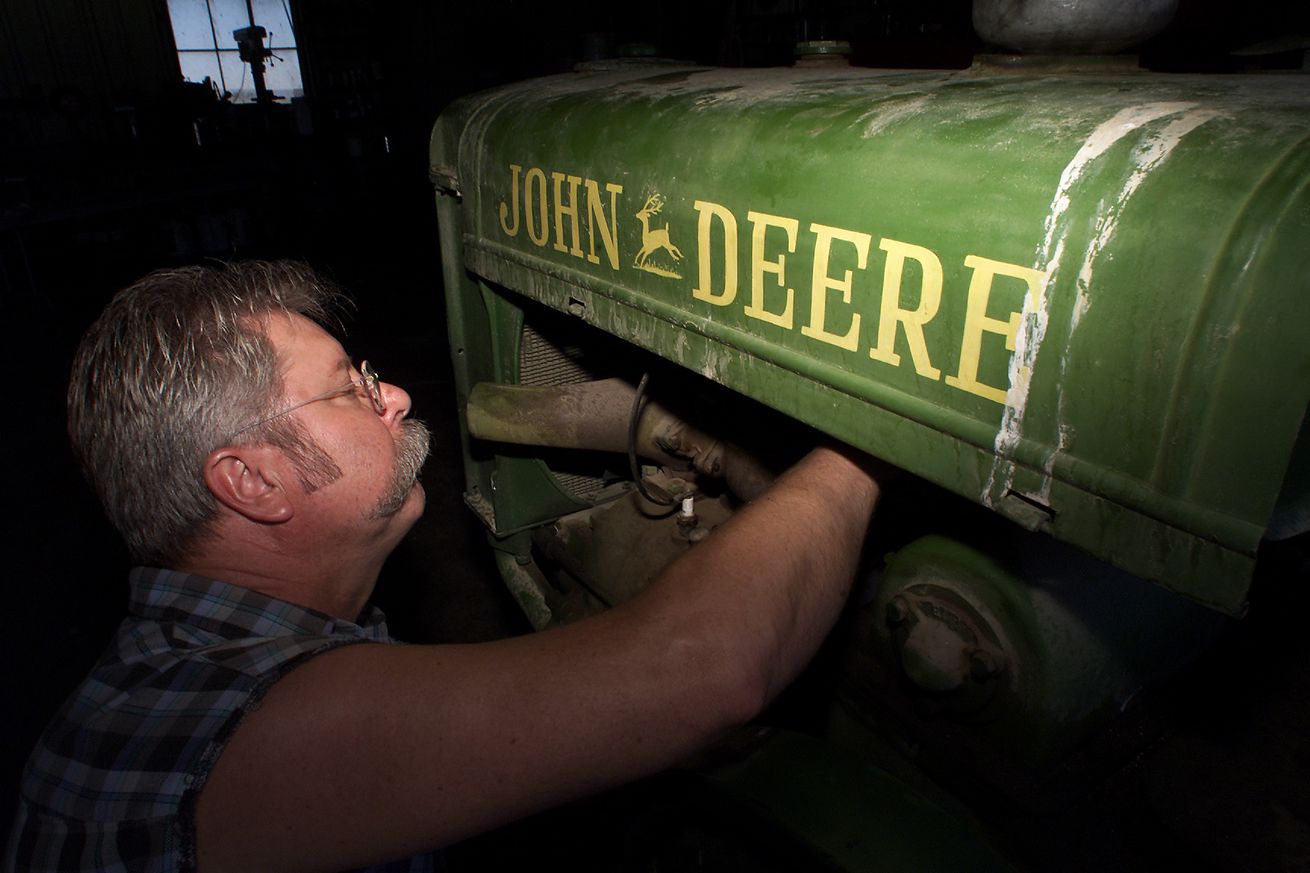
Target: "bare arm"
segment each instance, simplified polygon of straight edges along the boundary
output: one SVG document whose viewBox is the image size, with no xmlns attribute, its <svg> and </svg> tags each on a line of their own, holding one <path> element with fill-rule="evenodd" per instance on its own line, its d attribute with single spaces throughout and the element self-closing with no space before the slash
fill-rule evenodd
<svg viewBox="0 0 1310 873">
<path fill-rule="evenodd" d="M 879 486 L 865 469 L 837 452 L 822 448 L 809 455 L 766 493 L 667 569 L 642 595 L 620 607 L 566 628 L 493 643 L 467 646 L 352 646 L 320 656 L 282 679 L 238 729 L 201 793 L 197 816 L 200 870 L 338 870 L 422 852 L 571 798 L 659 770 L 757 713 L 808 661 L 843 606 Z"/>
</svg>

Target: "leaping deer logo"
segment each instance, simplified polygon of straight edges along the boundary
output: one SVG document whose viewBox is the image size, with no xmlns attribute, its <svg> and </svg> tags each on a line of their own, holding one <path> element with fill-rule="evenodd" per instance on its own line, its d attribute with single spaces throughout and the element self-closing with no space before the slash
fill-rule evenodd
<svg viewBox="0 0 1310 873">
<path fill-rule="evenodd" d="M 642 208 L 635 215 L 642 225 L 642 245 L 634 260 L 633 267 L 659 275 L 672 278 L 681 278 L 681 274 L 656 264 L 648 263 L 650 256 L 661 250 L 666 250 L 675 261 L 682 260 L 682 252 L 671 242 L 667 220 L 663 228 L 651 228 L 649 219 L 661 211 L 666 201 L 656 192 L 649 197 Z"/>
</svg>

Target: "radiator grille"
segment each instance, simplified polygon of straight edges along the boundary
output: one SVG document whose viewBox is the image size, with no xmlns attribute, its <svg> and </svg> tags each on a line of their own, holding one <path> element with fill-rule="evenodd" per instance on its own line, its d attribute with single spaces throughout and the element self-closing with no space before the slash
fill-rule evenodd
<svg viewBox="0 0 1310 873">
<path fill-rule="evenodd" d="M 585 351 L 580 344 L 546 336 L 526 319 L 520 339 L 520 384 L 539 387 L 580 383 L 598 378 L 587 364 Z M 606 484 L 602 477 L 586 473 L 568 472 L 558 468 L 566 461 L 562 459 L 547 464 L 558 485 L 575 499 L 586 502 L 593 501 Z"/>
<path fill-rule="evenodd" d="M 578 383 L 593 380 L 594 376 L 585 363 L 585 353 L 579 344 L 557 344 L 543 335 L 530 323 L 525 322 L 520 341 L 520 384 L 531 386 L 549 386 Z"/>
</svg>

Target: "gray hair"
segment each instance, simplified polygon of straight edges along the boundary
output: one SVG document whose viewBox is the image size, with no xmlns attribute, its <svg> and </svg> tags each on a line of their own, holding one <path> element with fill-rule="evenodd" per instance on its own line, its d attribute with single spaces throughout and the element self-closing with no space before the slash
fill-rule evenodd
<svg viewBox="0 0 1310 873">
<path fill-rule="evenodd" d="M 283 402 L 284 386 L 275 350 L 264 332 L 265 319 L 274 313 L 296 313 L 326 324 L 330 311 L 346 299 L 334 286 L 301 263 L 257 261 L 214 266 L 195 266 L 155 271 L 115 295 L 83 338 L 73 362 L 68 394 L 69 433 L 76 455 L 111 520 L 138 561 L 166 567 L 183 557 L 209 530 L 218 508 L 201 475 L 206 455 L 225 444 L 270 443 L 289 452 L 306 487 L 317 488 L 340 476 L 340 470 L 291 417 L 278 418 L 233 437 L 242 426 L 274 411 Z"/>
</svg>

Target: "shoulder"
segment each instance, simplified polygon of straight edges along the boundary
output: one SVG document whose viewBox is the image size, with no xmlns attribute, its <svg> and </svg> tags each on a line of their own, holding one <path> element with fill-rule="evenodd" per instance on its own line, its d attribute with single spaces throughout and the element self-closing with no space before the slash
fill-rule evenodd
<svg viewBox="0 0 1310 873">
<path fill-rule="evenodd" d="M 29 762 L 25 789 L 59 811 L 79 817 L 126 817 L 176 802 L 200 773 L 204 761 L 237 723 L 282 676 L 311 657 L 358 640 L 337 637 L 304 635 L 227 638 L 182 624 L 130 619 L 123 623 L 106 653 L 65 702 L 40 739 Z M 71 783 L 79 784 L 77 792 L 66 791 Z"/>
<path fill-rule="evenodd" d="M 176 853 L 191 855 L 193 824 L 188 810 L 234 729 L 278 680 L 313 656 L 360 640 L 354 638 L 304 634 L 229 637 L 185 623 L 131 618 L 123 623 L 100 661 L 65 702 L 36 744 L 24 770 L 22 792 L 23 821 L 16 823 L 14 843 L 27 845 L 31 859 L 53 850 L 58 858 L 74 843 L 102 847 L 96 852 L 135 853 L 138 846 L 151 860 L 140 869 L 175 869 L 157 859 Z"/>
</svg>

